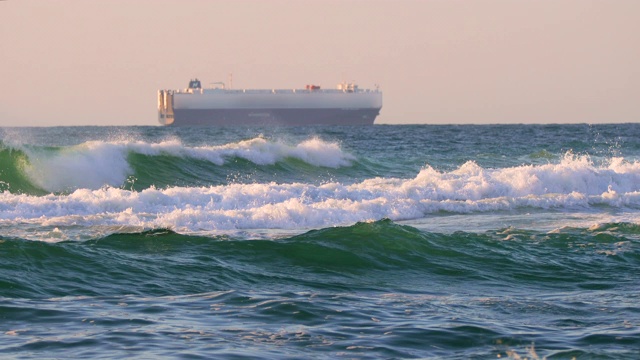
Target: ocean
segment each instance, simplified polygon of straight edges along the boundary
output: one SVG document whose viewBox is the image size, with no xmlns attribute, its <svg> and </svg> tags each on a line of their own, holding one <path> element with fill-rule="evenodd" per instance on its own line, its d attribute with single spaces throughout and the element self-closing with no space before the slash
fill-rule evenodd
<svg viewBox="0 0 640 360">
<path fill-rule="evenodd" d="M 105 127 L 0 128 L 0 358 L 357 359 L 640 359 L 640 124 L 578 125 L 379 125 L 364 127 L 218 128 Z"/>
</svg>

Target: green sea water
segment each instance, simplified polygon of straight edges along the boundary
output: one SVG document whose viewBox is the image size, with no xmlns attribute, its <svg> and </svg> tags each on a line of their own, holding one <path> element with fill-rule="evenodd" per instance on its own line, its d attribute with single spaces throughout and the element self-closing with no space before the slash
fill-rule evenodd
<svg viewBox="0 0 640 360">
<path fill-rule="evenodd" d="M 637 359 L 640 355 L 640 126 L 633 124 L 612 125 L 398 126 L 279 128 L 200 128 L 118 127 L 0 128 L 0 356 L 4 358 L 299 358 L 594 359 Z"/>
</svg>

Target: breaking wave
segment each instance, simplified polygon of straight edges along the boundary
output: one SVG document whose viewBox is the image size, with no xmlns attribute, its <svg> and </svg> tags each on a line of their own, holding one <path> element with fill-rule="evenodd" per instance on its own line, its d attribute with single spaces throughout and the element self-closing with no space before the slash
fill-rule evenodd
<svg viewBox="0 0 640 360">
<path fill-rule="evenodd" d="M 376 177 L 345 183 L 339 181 L 311 182 L 282 182 L 272 181 L 245 183 L 220 181 L 218 185 L 156 187 L 152 184 L 139 190 L 112 186 L 128 176 L 131 165 L 124 153 L 132 151 L 139 156 L 160 156 L 153 165 L 170 160 L 166 156 L 207 159 L 218 167 L 241 158 L 254 164 L 273 164 L 292 156 L 313 168 L 347 166 L 356 159 L 340 150 L 337 145 L 314 139 L 292 147 L 259 138 L 222 147 L 200 148 L 186 148 L 176 143 L 138 144 L 89 143 L 69 149 L 57 149 L 47 152 L 46 156 L 34 157 L 32 150 L 22 150 L 11 156 L 18 169 L 18 158 L 28 163 L 25 173 L 36 185 L 46 189 L 76 188 L 66 193 L 29 194 L 6 191 L 0 194 L 0 223 L 36 223 L 40 226 L 63 227 L 76 226 L 147 229 L 166 228 L 183 233 L 271 229 L 296 230 L 328 227 L 387 218 L 396 221 L 421 219 L 439 213 L 459 214 L 546 210 L 576 210 L 583 211 L 604 206 L 619 209 L 640 207 L 640 163 L 626 161 L 622 158 L 611 158 L 607 164 L 595 165 L 588 156 L 578 156 L 569 152 L 559 162 L 540 165 L 525 165 L 496 169 L 484 168 L 471 161 L 452 171 L 440 171 L 426 165 L 415 177 L 409 179 Z M 71 176 L 72 171 L 87 172 L 86 176 Z M 8 149 L 2 155 L 6 159 Z"/>
<path fill-rule="evenodd" d="M 260 137 L 219 146 L 188 147 L 176 140 L 154 143 L 121 141 L 117 142 L 91 141 L 68 147 L 45 147 L 21 146 L 7 147 L 0 143 L 0 164 L 8 170 L 0 174 L 0 190 L 8 190 L 14 193 L 40 194 L 44 192 L 62 193 L 83 189 L 99 189 L 106 186 L 139 190 L 153 186 L 157 187 L 207 185 L 226 183 L 231 179 L 261 181 L 260 172 L 255 170 L 256 165 L 264 169 L 270 166 L 280 166 L 277 171 L 288 171 L 293 174 L 300 170 L 304 172 L 305 168 L 334 169 L 351 166 L 356 157 L 342 151 L 339 144 L 312 138 L 294 145 L 290 145 L 277 141 L 270 141 Z M 249 180 L 247 174 L 255 176 Z"/>
</svg>

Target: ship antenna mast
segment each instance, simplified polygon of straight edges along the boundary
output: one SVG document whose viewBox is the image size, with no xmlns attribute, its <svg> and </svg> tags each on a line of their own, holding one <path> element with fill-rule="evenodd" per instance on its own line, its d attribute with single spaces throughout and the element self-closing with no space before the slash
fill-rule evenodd
<svg viewBox="0 0 640 360">
<path fill-rule="evenodd" d="M 233 89 L 233 74 L 231 73 L 229 73 L 229 89 Z"/>
</svg>

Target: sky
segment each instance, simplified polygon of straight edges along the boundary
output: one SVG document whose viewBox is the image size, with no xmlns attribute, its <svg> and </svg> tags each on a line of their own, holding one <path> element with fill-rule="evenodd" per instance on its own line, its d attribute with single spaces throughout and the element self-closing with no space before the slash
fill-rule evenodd
<svg viewBox="0 0 640 360">
<path fill-rule="evenodd" d="M 640 1 L 636 0 L 308 0 L 230 0 L 208 1 L 184 0 L 6 0 L 0 2 L 0 126 L 121 125 L 157 125 L 157 89 L 183 89 L 194 76 L 205 84 L 232 79 L 234 88 L 301 88 L 310 83 L 332 88 L 341 81 L 354 81 L 362 88 L 381 87 L 384 103 L 376 124 L 595 123 L 640 122 Z"/>
</svg>

